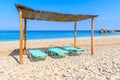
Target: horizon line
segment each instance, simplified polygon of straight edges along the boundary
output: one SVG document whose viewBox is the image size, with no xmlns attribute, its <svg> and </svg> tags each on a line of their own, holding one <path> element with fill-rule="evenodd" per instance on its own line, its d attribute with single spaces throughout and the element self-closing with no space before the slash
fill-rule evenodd
<svg viewBox="0 0 120 80">
<path fill-rule="evenodd" d="M 73 30 L 25 30 L 28 31 L 75 31 Z M 19 30 L 0 30 L 1 31 L 21 31 Z M 90 30 L 76 30 L 79 31 L 92 31 Z M 97 29 L 96 28 L 96 30 L 97 30 Z"/>
</svg>

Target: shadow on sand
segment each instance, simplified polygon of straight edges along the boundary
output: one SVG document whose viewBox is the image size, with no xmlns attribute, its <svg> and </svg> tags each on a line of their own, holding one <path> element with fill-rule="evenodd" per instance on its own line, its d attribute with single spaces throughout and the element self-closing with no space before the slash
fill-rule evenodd
<svg viewBox="0 0 120 80">
<path fill-rule="evenodd" d="M 53 56 L 49 55 L 47 55 L 54 59 L 58 59 L 63 58 L 66 56 L 58 55 L 57 54 Z"/>
<path fill-rule="evenodd" d="M 69 56 L 80 56 L 82 54 L 73 53 L 71 54 L 66 54 Z"/>
<path fill-rule="evenodd" d="M 57 59 L 64 58 L 66 55 L 64 56 L 62 55 L 58 55 L 56 54 L 53 56 L 50 55 L 50 51 L 46 50 L 46 48 L 30 48 L 26 50 L 33 49 L 38 49 L 44 52 L 49 56 L 54 59 Z M 19 64 L 20 63 L 17 57 L 15 57 L 19 55 L 19 49 L 16 49 L 12 51 L 9 55 L 10 56 L 14 57 L 12 58 L 16 60 L 15 61 Z M 70 54 L 66 54 L 69 56 L 79 56 L 81 55 L 76 53 L 72 53 Z M 40 59 L 34 58 L 34 61 L 31 62 L 43 61 L 46 60 L 42 58 Z M 29 57 L 28 56 L 28 58 L 29 58 Z"/>
<path fill-rule="evenodd" d="M 12 51 L 9 55 L 10 56 L 12 56 L 18 64 L 20 63 L 17 57 L 15 56 L 19 55 L 19 49 L 16 49 Z"/>
</svg>

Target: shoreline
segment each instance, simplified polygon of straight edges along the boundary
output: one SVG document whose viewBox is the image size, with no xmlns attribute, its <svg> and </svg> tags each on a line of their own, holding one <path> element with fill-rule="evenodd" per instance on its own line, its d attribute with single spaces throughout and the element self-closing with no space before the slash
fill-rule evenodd
<svg viewBox="0 0 120 80">
<path fill-rule="evenodd" d="M 54 46 L 60 46 L 67 45 L 74 46 L 74 38 L 62 38 L 58 39 L 50 39 L 36 40 L 27 40 L 26 43 L 27 44 L 26 47 L 29 48 L 40 48 Z M 99 46 L 104 46 L 102 45 L 106 46 L 115 45 L 119 45 L 120 43 L 120 36 L 113 36 L 115 37 L 111 36 L 107 37 L 103 36 L 105 37 L 94 37 L 94 47 Z M 15 50 L 15 49 L 19 49 L 19 40 L 17 41 L 10 41 L 0 42 L 0 52 L 3 54 L 0 54 L 1 55 L 5 56 L 3 55 L 6 54 L 6 55 L 11 54 L 9 53 Z M 76 43 L 77 45 L 75 46 L 80 47 L 85 47 L 89 46 L 90 49 L 91 43 L 91 37 L 79 37 L 78 39 L 77 37 Z"/>
<path fill-rule="evenodd" d="M 74 37 L 69 37 L 71 38 L 55 38 L 43 39 L 30 39 L 26 41 L 44 41 L 51 40 L 55 40 L 68 39 L 74 39 Z M 94 36 L 94 38 L 109 38 L 114 37 L 112 38 L 120 37 L 120 35 L 118 36 L 119 35 L 115 36 L 117 35 L 113 36 L 115 35 L 111 36 Z M 0 41 L 0 43 L 9 42 L 18 42 L 20 40 L 13 40 L 9 41 Z M 86 38 L 84 39 L 88 38 L 86 39 L 91 38 L 91 36 L 87 37 L 75 37 L 79 39 L 83 39 Z"/>
</svg>

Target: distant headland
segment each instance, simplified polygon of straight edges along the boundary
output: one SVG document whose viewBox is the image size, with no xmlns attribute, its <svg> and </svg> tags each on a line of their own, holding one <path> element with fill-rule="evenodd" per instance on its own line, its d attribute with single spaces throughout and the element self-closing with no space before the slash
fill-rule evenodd
<svg viewBox="0 0 120 80">
<path fill-rule="evenodd" d="M 110 30 L 100 29 L 99 32 L 101 33 L 105 33 L 110 32 L 108 33 L 115 32 L 120 32 L 120 30 Z"/>
</svg>

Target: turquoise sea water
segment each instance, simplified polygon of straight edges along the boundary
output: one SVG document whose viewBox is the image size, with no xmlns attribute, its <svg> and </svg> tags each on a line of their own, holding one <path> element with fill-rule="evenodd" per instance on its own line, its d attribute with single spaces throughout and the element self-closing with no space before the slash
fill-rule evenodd
<svg viewBox="0 0 120 80">
<path fill-rule="evenodd" d="M 70 38 L 74 37 L 74 31 L 27 31 L 27 40 L 31 40 L 35 39 L 33 40 L 38 39 L 47 39 L 62 38 Z M 9 31 L 1 30 L 0 33 L 0 41 L 8 41 L 19 40 L 19 31 L 11 31 L 13 30 Z M 98 30 L 95 30 L 94 33 L 95 36 L 120 36 L 120 32 L 108 33 L 106 33 L 100 34 Z M 77 37 L 87 37 L 91 36 L 91 31 L 89 30 L 84 30 L 80 31 L 81 30 L 77 31 Z"/>
</svg>

